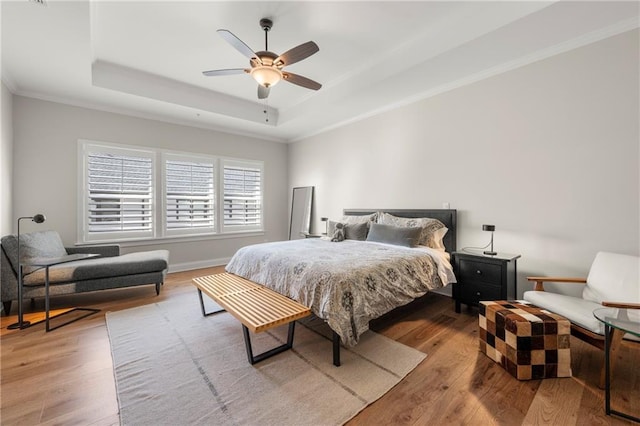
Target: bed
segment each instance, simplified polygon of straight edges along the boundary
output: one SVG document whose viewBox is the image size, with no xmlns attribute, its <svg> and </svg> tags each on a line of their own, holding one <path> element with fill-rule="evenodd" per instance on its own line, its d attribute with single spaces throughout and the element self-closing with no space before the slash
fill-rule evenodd
<svg viewBox="0 0 640 426">
<path fill-rule="evenodd" d="M 368 224 L 370 232 L 388 229 L 400 230 L 389 225 L 416 226 L 415 218 L 433 218 L 448 229 L 436 248 L 426 246 L 408 247 L 383 242 L 352 240 L 334 242 L 327 238 L 314 238 L 258 244 L 241 248 L 233 257 L 226 267 L 227 271 L 263 285 L 310 307 L 313 313 L 327 323 L 334 333 L 334 364 L 339 365 L 339 342 L 351 347 L 358 343 L 360 335 L 369 329 L 369 321 L 426 294 L 430 290 L 443 287 L 456 281 L 448 258 L 456 248 L 456 210 L 447 209 L 377 210 L 345 209 L 341 221 L 355 224 L 364 223 L 373 217 L 375 222 L 381 216 L 379 212 L 384 212 L 386 221 L 384 226 Z M 349 229 L 357 227 L 349 225 Z"/>
</svg>

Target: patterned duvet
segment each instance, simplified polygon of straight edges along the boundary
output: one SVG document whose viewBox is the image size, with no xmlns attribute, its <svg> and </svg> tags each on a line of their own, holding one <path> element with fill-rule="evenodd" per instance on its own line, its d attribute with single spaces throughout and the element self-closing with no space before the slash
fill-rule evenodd
<svg viewBox="0 0 640 426">
<path fill-rule="evenodd" d="M 338 243 L 320 239 L 303 239 L 253 245 L 239 249 L 227 266 L 227 271 L 266 286 L 311 308 L 315 315 L 325 320 L 332 329 L 339 334 L 344 344 L 351 346 L 357 343 L 360 335 L 368 329 L 370 321 L 399 306 L 406 304 L 434 289 L 455 281 L 449 262 L 441 252 L 424 248 L 408 248 L 364 241 L 346 240 Z"/>
</svg>

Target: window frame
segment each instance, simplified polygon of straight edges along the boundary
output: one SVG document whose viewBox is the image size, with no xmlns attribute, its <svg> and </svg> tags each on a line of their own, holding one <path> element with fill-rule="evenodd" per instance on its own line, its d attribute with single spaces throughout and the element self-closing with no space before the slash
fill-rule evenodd
<svg viewBox="0 0 640 426">
<path fill-rule="evenodd" d="M 151 150 L 139 147 L 126 147 L 122 145 L 112 144 L 107 144 L 91 141 L 81 144 L 80 155 L 81 179 L 78 216 L 79 231 L 78 235 L 81 242 L 88 243 L 104 242 L 115 240 L 121 241 L 141 239 L 152 239 L 156 237 L 157 221 L 155 214 L 157 202 L 156 198 L 157 190 L 156 162 L 157 162 L 156 154 Z M 137 156 L 143 158 L 147 158 L 151 160 L 151 187 L 150 198 L 151 226 L 148 231 L 116 231 L 100 233 L 89 233 L 89 222 L 87 213 L 89 209 L 90 199 L 88 192 L 89 177 L 88 174 L 88 161 L 90 153 L 105 153 L 126 156 Z"/>
<path fill-rule="evenodd" d="M 139 241 L 152 243 L 161 240 L 198 240 L 204 238 L 231 238 L 264 233 L 265 214 L 264 197 L 265 180 L 264 161 L 226 157 L 182 151 L 169 150 L 157 148 L 78 139 L 78 179 L 77 212 L 78 216 L 77 245 L 116 242 L 132 243 Z M 143 153 L 152 157 L 152 201 L 151 206 L 153 226 L 151 232 L 143 235 L 124 232 L 105 232 L 99 239 L 94 235 L 89 235 L 87 226 L 88 222 L 87 212 L 89 199 L 87 191 L 88 180 L 87 171 L 87 162 L 89 150 L 102 150 L 96 152 L 117 152 L 128 155 L 135 153 Z M 179 161 L 210 162 L 213 166 L 213 191 L 214 213 L 213 226 L 205 229 L 177 229 L 171 230 L 167 228 L 166 211 L 167 202 L 166 193 L 166 159 Z M 224 166 L 231 164 L 242 167 L 260 169 L 260 220 L 258 224 L 250 226 L 224 226 Z"/>
<path fill-rule="evenodd" d="M 226 233 L 260 231 L 264 229 L 264 163 L 260 161 L 243 160 L 232 158 L 220 158 L 219 174 L 220 190 L 219 215 L 220 233 Z M 260 172 L 260 188 L 259 192 L 260 200 L 260 222 L 256 225 L 235 225 L 233 226 L 225 225 L 224 210 L 225 209 L 224 170 L 226 165 L 242 168 L 257 168 Z"/>
<path fill-rule="evenodd" d="M 218 217 L 217 195 L 218 191 L 218 173 L 219 163 L 216 157 L 205 155 L 196 155 L 171 151 L 163 151 L 160 156 L 161 158 L 160 164 L 161 171 L 162 189 L 161 193 L 162 197 L 162 208 L 158 209 L 161 216 L 162 224 L 162 234 L 167 237 L 176 236 L 183 236 L 209 234 L 214 234 L 218 233 L 217 227 Z M 211 226 L 199 228 L 188 227 L 172 229 L 168 228 L 167 210 L 168 206 L 167 179 L 167 161 L 208 164 L 212 166 L 212 203 L 211 212 L 213 217 Z"/>
</svg>

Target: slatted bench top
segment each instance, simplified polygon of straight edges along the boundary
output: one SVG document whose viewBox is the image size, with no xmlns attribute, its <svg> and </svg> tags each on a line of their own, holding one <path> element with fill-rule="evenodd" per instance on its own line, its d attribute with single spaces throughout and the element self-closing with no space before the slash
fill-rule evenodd
<svg viewBox="0 0 640 426">
<path fill-rule="evenodd" d="M 225 272 L 208 276 L 199 277 L 192 280 L 195 286 L 230 313 L 244 325 L 253 332 L 261 332 L 280 325 L 286 324 L 312 314 L 309 308 L 291 299 L 263 286 L 236 275 Z"/>
</svg>

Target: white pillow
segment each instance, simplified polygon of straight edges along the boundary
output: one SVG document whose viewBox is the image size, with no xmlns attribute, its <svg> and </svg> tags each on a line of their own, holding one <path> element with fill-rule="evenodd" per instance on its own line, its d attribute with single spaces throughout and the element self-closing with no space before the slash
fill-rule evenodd
<svg viewBox="0 0 640 426">
<path fill-rule="evenodd" d="M 354 224 L 368 222 L 375 222 L 378 216 L 378 212 L 368 215 L 344 215 L 341 222 L 345 224 Z"/>
<path fill-rule="evenodd" d="M 402 227 L 418 227 L 423 229 L 418 239 L 417 244 L 427 246 L 434 249 L 445 251 L 446 249 L 444 245 L 443 239 L 449 229 L 439 220 L 432 218 L 407 218 L 394 216 L 388 213 L 383 212 L 378 214 L 378 223 Z"/>
</svg>

